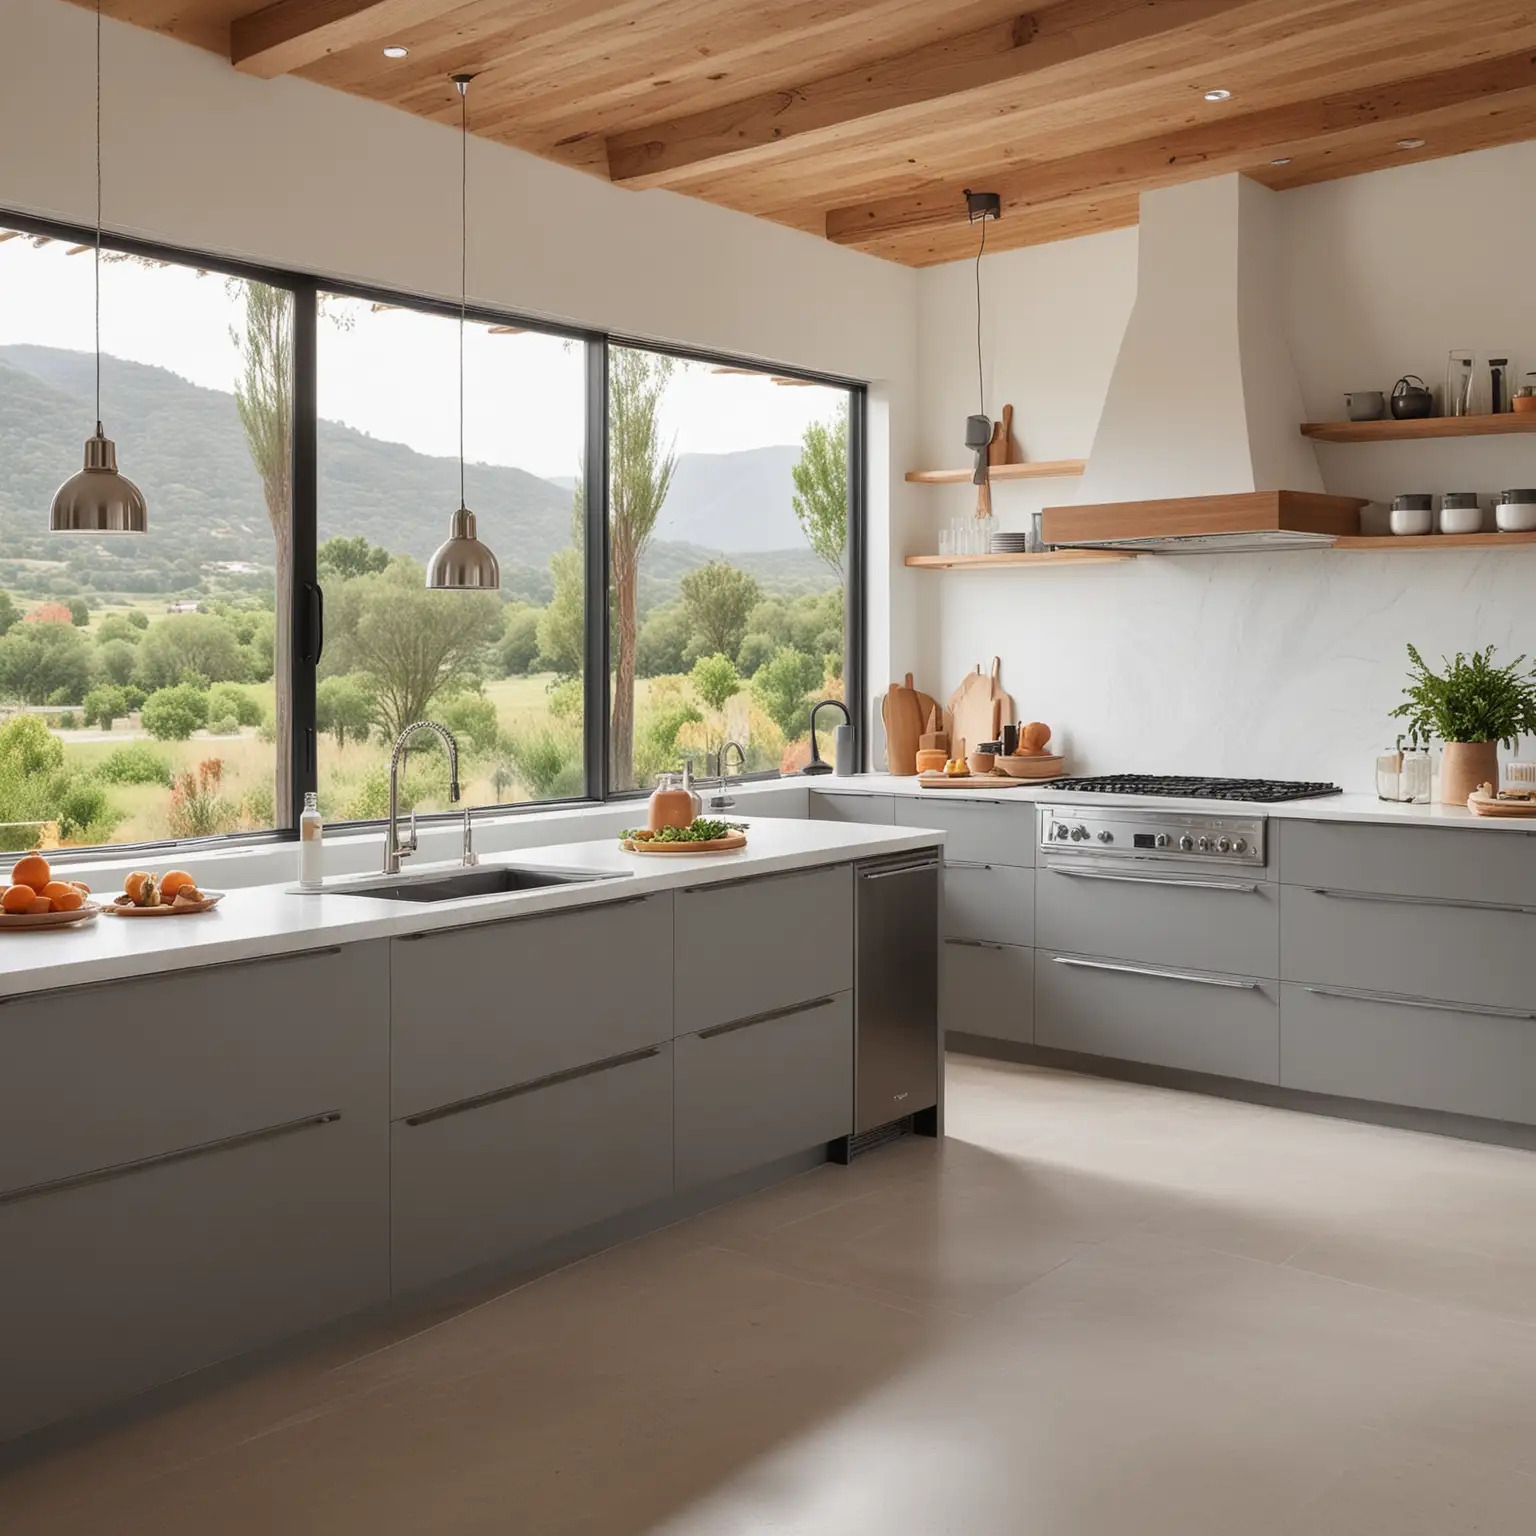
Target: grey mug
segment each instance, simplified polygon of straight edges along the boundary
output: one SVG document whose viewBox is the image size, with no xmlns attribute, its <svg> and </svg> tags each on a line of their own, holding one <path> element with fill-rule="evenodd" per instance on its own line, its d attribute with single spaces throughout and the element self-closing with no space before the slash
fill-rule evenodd
<svg viewBox="0 0 1536 1536">
<path fill-rule="evenodd" d="M 1378 390 L 1348 392 L 1344 395 L 1348 417 L 1352 421 L 1369 421 L 1383 419 L 1386 413 L 1386 404 L 1384 392 Z"/>
</svg>

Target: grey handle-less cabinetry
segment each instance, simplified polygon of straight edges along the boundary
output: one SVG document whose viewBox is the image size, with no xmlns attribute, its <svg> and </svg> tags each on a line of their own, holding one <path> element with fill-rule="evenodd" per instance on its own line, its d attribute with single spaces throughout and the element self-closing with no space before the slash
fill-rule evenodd
<svg viewBox="0 0 1536 1536">
<path fill-rule="evenodd" d="M 388 1296 L 388 964 L 385 944 L 370 944 L 4 1000 L 0 1020 L 0 1438 L 46 1424 L 375 1303 Z"/>
</svg>

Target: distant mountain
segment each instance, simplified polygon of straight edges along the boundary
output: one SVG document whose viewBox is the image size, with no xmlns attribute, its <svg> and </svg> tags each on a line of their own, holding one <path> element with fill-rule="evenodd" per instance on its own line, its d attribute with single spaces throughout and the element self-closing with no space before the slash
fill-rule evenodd
<svg viewBox="0 0 1536 1536">
<path fill-rule="evenodd" d="M 196 590 L 213 561 L 269 564 L 273 547 L 261 487 L 249 456 L 232 394 L 192 384 L 167 370 L 109 357 L 103 359 L 104 426 L 117 445 L 122 469 L 142 487 L 150 504 L 150 533 L 140 540 L 59 541 L 46 533 L 46 510 L 57 484 L 77 466 L 92 425 L 94 362 L 90 354 L 26 345 L 0 346 L 0 584 L 36 591 L 76 586 L 124 593 Z M 641 594 L 645 606 L 671 598 L 683 573 L 725 553 L 773 592 L 824 590 L 832 578 L 805 547 L 788 502 L 789 472 L 799 449 L 785 447 L 722 455 L 684 455 L 646 560 Z M 374 543 L 424 561 L 441 540 L 458 492 L 457 460 L 426 455 L 335 422 L 319 423 L 319 537 L 363 535 Z M 515 468 L 473 464 L 467 466 L 467 499 L 479 516 L 482 534 L 501 557 L 508 592 L 538 602 L 549 596 L 548 558 L 570 540 L 572 482 L 548 480 Z M 220 577 L 224 586 L 252 578 Z"/>
</svg>

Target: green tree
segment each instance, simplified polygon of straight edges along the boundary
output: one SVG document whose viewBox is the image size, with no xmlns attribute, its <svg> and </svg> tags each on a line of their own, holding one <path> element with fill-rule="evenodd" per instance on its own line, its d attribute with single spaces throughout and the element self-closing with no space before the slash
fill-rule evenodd
<svg viewBox="0 0 1536 1536">
<path fill-rule="evenodd" d="M 110 731 L 116 719 L 124 718 L 131 713 L 130 697 L 127 690 L 120 686 L 108 684 L 96 686 L 88 691 L 83 702 L 82 720 L 86 726 L 97 725 L 103 730 Z"/>
<path fill-rule="evenodd" d="M 503 635 L 497 650 L 497 666 L 502 676 L 523 676 L 533 671 L 540 653 L 539 632 L 540 610 L 528 604 L 514 603 L 505 606 L 503 613 Z"/>
<path fill-rule="evenodd" d="M 463 692 L 440 707 L 438 712 L 441 721 L 456 737 L 462 750 L 471 750 L 488 754 L 495 751 L 500 741 L 500 730 L 496 707 L 492 701 L 480 695 Z"/>
<path fill-rule="evenodd" d="M 232 717 L 240 727 L 259 727 L 265 719 L 265 711 L 259 700 L 238 686 L 228 683 L 215 684 L 209 691 L 208 710 L 210 720 L 223 720 Z"/>
<path fill-rule="evenodd" d="M 125 640 L 114 639 L 98 647 L 97 664 L 101 673 L 109 683 L 121 686 L 131 683 L 137 669 L 138 660 L 136 647 Z"/>
<path fill-rule="evenodd" d="M 695 642 L 704 656 L 720 653 L 734 659 L 747 630 L 747 619 L 762 597 L 758 584 L 749 574 L 722 562 L 711 562 L 684 575 L 680 585 L 681 598 Z"/>
<path fill-rule="evenodd" d="M 836 419 L 832 424 L 812 423 L 804 431 L 800 458 L 792 470 L 795 492 L 792 498 L 794 512 L 813 552 L 832 569 L 842 584 L 847 536 L 848 411 L 846 399 L 840 403 Z"/>
<path fill-rule="evenodd" d="M 669 490 L 677 461 L 672 445 L 663 445 L 659 408 L 675 364 L 668 357 L 625 348 L 613 348 L 610 357 L 610 566 L 616 614 L 611 740 L 611 772 L 614 785 L 622 789 L 633 784 L 639 575 L 641 560 Z"/>
<path fill-rule="evenodd" d="M 350 585 L 359 590 L 361 602 L 350 647 L 356 670 L 364 674 L 374 698 L 376 717 L 390 740 L 407 724 L 423 717 L 432 699 L 478 679 L 487 652 L 501 634 L 500 603 L 491 593 L 450 593 L 425 589 L 423 568 L 411 559 L 395 558 L 385 572 L 361 578 Z"/>
<path fill-rule="evenodd" d="M 20 621 L 21 613 L 8 591 L 0 590 L 0 636 L 8 633 L 12 626 Z"/>
<path fill-rule="evenodd" d="M 244 298 L 243 324 L 231 327 L 231 338 L 240 353 L 242 371 L 235 388 L 236 405 L 254 466 L 261 481 L 274 542 L 275 574 L 274 674 L 278 680 L 274 737 L 277 762 L 287 762 L 291 754 L 292 732 L 291 702 L 287 685 L 292 611 L 292 422 L 293 418 L 292 295 L 288 291 L 249 281 L 229 279 L 229 287 Z M 287 825 L 294 819 L 288 774 L 277 775 L 276 824 Z"/>
<path fill-rule="evenodd" d="M 62 836 L 80 842 L 108 842 L 123 816 L 112 809 L 106 789 L 93 779 L 66 766 L 63 745 L 36 716 L 19 715 L 0 727 L 0 825 L 0 842 L 0 847 L 15 851 L 35 845 L 40 824 L 54 822 Z"/>
<path fill-rule="evenodd" d="M 771 658 L 758 669 L 752 680 L 752 694 L 767 715 L 777 724 L 787 740 L 793 740 L 807 733 L 811 694 L 822 686 L 824 673 L 821 660 L 786 646 L 778 649 Z"/>
<path fill-rule="evenodd" d="M 198 675 L 209 682 L 242 681 L 246 675 L 246 665 L 234 632 L 222 619 L 209 614 L 192 613 L 164 618 L 151 627 L 139 646 L 137 656 L 137 680 L 150 691 L 170 687 L 189 675 Z"/>
<path fill-rule="evenodd" d="M 637 674 L 645 679 L 684 672 L 687 667 L 686 657 L 692 631 L 684 606 L 679 602 L 653 608 L 647 614 L 640 628 L 637 649 Z"/>
<path fill-rule="evenodd" d="M 93 634 L 97 643 L 103 645 L 115 641 L 121 641 L 135 645 L 142 637 L 142 631 L 131 622 L 128 616 L 117 613 L 105 615 Z"/>
<path fill-rule="evenodd" d="M 723 711 L 728 701 L 740 692 L 742 683 L 734 662 L 726 655 L 718 653 L 711 656 L 700 658 L 691 671 L 690 680 L 702 703 L 716 712 Z"/>
<path fill-rule="evenodd" d="M 18 623 L 0 639 L 0 695 L 25 704 L 43 704 L 56 695 L 62 703 L 79 704 L 92 684 L 92 653 L 80 632 L 69 624 Z"/>
<path fill-rule="evenodd" d="M 365 741 L 374 720 L 374 705 L 367 680 L 353 674 L 345 674 L 320 680 L 316 690 L 316 723 L 318 729 L 331 735 L 339 747 L 344 747 L 349 740 Z"/>
<path fill-rule="evenodd" d="M 128 612 L 127 617 L 129 624 L 141 631 L 147 630 L 150 622 L 147 615 L 139 609 L 133 609 Z"/>
<path fill-rule="evenodd" d="M 583 668 L 585 635 L 585 602 L 583 553 L 578 548 L 568 547 L 555 552 L 550 561 L 550 572 L 555 585 L 551 602 L 539 613 L 536 632 L 539 663 L 563 676 L 579 676 Z"/>
<path fill-rule="evenodd" d="M 141 708 L 141 723 L 149 734 L 159 740 L 184 740 L 208 724 L 208 695 L 205 690 L 183 683 L 151 693 Z"/>
<path fill-rule="evenodd" d="M 317 552 L 317 562 L 323 576 L 328 570 L 339 579 L 349 579 L 370 574 L 378 574 L 386 569 L 391 558 L 387 549 L 370 545 L 365 536 L 360 535 L 349 538 L 333 537 L 320 546 Z"/>
<path fill-rule="evenodd" d="M 84 598 L 79 596 L 75 596 L 68 599 L 66 605 L 69 610 L 72 624 L 82 629 L 90 624 L 90 609 Z"/>
</svg>

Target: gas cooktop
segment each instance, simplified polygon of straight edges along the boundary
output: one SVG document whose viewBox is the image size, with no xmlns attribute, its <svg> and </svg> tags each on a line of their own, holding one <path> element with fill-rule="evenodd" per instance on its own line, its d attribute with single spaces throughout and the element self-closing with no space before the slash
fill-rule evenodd
<svg viewBox="0 0 1536 1536">
<path fill-rule="evenodd" d="M 1343 793 L 1338 785 L 1316 782 L 1129 774 L 1059 779 L 1049 782 L 1049 790 L 1266 803 L 1273 803 L 1323 797 Z"/>
</svg>

